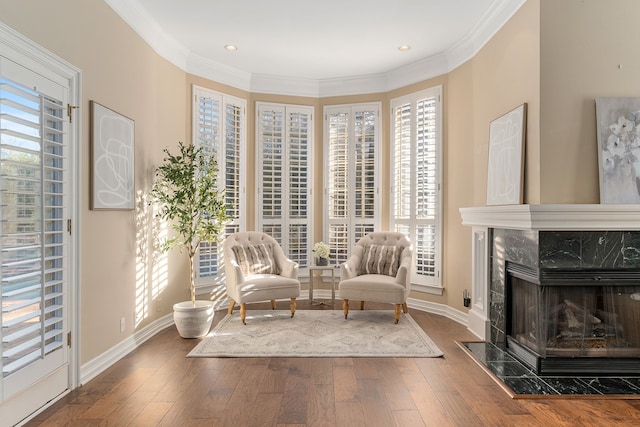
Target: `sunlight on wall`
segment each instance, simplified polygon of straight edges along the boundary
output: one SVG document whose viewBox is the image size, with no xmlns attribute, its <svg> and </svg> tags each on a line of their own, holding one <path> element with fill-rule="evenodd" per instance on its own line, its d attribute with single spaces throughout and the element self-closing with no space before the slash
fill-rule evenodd
<svg viewBox="0 0 640 427">
<path fill-rule="evenodd" d="M 154 207 L 149 202 L 148 194 L 139 190 L 136 195 L 136 282 L 135 305 L 135 324 L 136 328 L 144 319 L 150 317 L 153 306 L 157 312 L 163 311 L 160 297 L 162 291 L 167 287 L 167 255 L 161 253 L 159 243 L 165 239 L 167 234 L 167 224 L 163 223 L 155 215 Z"/>
</svg>

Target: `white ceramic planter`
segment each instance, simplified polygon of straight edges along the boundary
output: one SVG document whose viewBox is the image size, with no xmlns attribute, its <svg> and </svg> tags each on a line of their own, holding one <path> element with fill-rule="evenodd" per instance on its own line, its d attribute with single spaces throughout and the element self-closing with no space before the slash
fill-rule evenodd
<svg viewBox="0 0 640 427">
<path fill-rule="evenodd" d="M 191 301 L 180 302 L 173 305 L 174 315 L 174 322 L 181 337 L 186 338 L 198 338 L 207 335 L 210 329 L 214 315 L 214 303 L 210 301 L 196 300 L 196 306 L 193 306 Z"/>
</svg>

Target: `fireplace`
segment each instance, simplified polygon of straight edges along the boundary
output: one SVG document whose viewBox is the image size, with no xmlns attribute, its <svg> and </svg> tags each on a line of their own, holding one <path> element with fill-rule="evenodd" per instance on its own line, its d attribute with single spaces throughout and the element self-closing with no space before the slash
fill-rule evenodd
<svg viewBox="0 0 640 427">
<path fill-rule="evenodd" d="M 601 269 L 597 268 L 581 269 L 534 268 L 507 261 L 506 268 L 505 309 L 506 343 L 507 350 L 539 374 L 589 374 L 630 374 L 637 375 L 640 370 L 640 269 Z"/>
<path fill-rule="evenodd" d="M 640 329 L 639 301 L 640 283 L 640 213 L 637 205 L 574 204 L 550 205 L 521 205 L 460 208 L 463 224 L 472 227 L 472 242 L 471 307 L 468 313 L 468 327 L 475 335 L 499 348 L 506 348 L 538 372 L 542 371 L 583 373 L 587 376 L 610 372 L 639 374 L 640 370 L 639 338 L 635 329 Z M 519 298 L 524 300 L 514 310 L 510 301 L 515 289 L 523 294 Z M 585 308 L 586 322 L 580 323 L 581 308 L 566 310 L 569 304 Z"/>
</svg>

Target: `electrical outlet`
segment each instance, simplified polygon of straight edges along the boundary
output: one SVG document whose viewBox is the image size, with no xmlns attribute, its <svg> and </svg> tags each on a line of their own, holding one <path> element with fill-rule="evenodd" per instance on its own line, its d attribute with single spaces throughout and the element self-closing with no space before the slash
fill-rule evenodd
<svg viewBox="0 0 640 427">
<path fill-rule="evenodd" d="M 162 299 L 160 298 L 159 297 L 156 301 L 156 312 L 161 312 L 162 310 Z"/>
<path fill-rule="evenodd" d="M 125 317 L 122 317 L 120 320 L 120 331 L 122 334 L 125 330 L 126 325 L 126 321 Z"/>
</svg>

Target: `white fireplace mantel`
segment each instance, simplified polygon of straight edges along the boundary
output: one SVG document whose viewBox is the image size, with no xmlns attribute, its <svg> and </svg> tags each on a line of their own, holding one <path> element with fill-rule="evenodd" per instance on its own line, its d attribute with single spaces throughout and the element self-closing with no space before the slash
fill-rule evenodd
<svg viewBox="0 0 640 427">
<path fill-rule="evenodd" d="M 488 261 L 491 246 L 489 229 L 508 229 L 562 231 L 613 231 L 640 230 L 640 205 L 634 204 L 543 204 L 539 205 L 511 205 L 461 208 L 462 224 L 472 227 L 472 303 L 468 315 L 468 329 L 482 339 L 489 339 L 490 333 L 488 282 L 489 278 Z"/>
<path fill-rule="evenodd" d="M 537 230 L 562 230 L 566 231 L 579 230 L 640 230 L 640 205 L 636 204 L 541 204 L 539 205 L 510 205 L 461 208 L 462 224 L 468 226 L 494 228 Z"/>
</svg>

